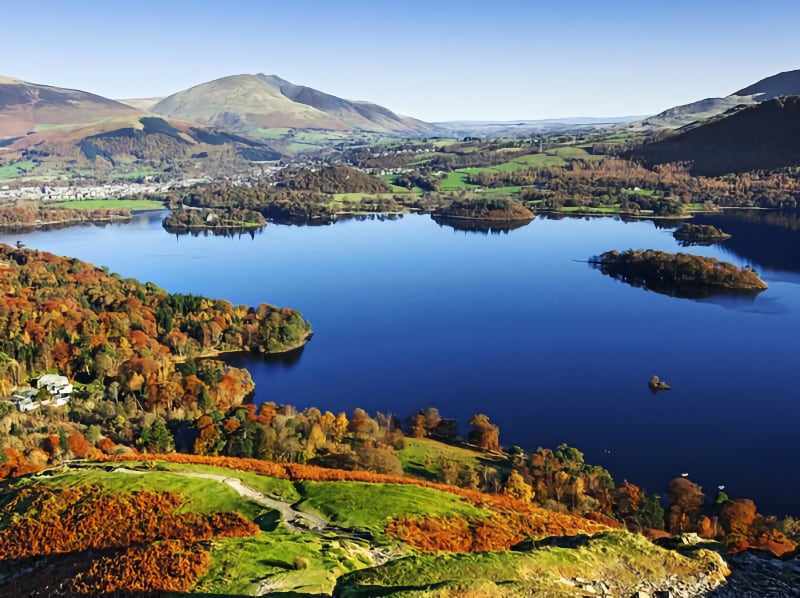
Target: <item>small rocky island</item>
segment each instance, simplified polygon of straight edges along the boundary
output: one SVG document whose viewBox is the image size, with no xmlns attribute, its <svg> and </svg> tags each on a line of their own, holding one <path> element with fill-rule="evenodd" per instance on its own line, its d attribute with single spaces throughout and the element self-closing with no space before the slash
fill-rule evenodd
<svg viewBox="0 0 800 598">
<path fill-rule="evenodd" d="M 671 386 L 662 380 L 657 375 L 653 375 L 648 384 L 650 389 L 654 394 L 661 391 L 671 390 Z"/>
<path fill-rule="evenodd" d="M 529 209 L 516 200 L 505 198 L 483 198 L 468 200 L 457 200 L 445 207 L 439 209 L 434 212 L 433 216 L 441 219 L 501 222 L 528 222 L 534 218 L 535 214 Z"/>
<path fill-rule="evenodd" d="M 730 239 L 731 235 L 712 225 L 707 225 L 686 223 L 682 225 L 672 233 L 674 238 L 685 245 L 708 245 Z"/>
<path fill-rule="evenodd" d="M 622 252 L 612 250 L 591 258 L 589 263 L 606 275 L 636 287 L 641 287 L 669 296 L 685 298 L 705 298 L 718 294 L 756 294 L 768 288 L 767 284 L 749 267 L 740 268 L 732 264 L 709 258 L 683 253 L 674 254 L 652 250 L 629 250 Z"/>
</svg>

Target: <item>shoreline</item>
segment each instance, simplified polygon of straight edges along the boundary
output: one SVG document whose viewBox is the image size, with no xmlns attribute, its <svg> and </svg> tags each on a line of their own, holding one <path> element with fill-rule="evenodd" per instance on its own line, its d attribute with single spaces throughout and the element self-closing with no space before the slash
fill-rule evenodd
<svg viewBox="0 0 800 598">
<path fill-rule="evenodd" d="M 258 355 L 266 357 L 274 357 L 288 354 L 298 350 L 304 348 L 314 335 L 313 331 L 309 331 L 305 336 L 301 342 L 286 349 L 279 351 L 253 351 L 246 348 L 232 349 L 215 349 L 209 350 L 197 355 L 190 356 L 184 356 L 172 355 L 173 362 L 180 364 L 184 363 L 189 359 L 212 359 L 226 355 L 239 353 L 251 355 Z"/>
</svg>

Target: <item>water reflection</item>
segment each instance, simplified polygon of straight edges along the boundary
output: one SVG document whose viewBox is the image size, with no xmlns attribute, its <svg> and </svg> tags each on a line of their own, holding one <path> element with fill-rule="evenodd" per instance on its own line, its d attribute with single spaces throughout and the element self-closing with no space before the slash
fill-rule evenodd
<svg viewBox="0 0 800 598">
<path fill-rule="evenodd" d="M 522 228 L 530 224 L 531 220 L 511 221 L 480 220 L 451 218 L 440 216 L 430 216 L 441 227 L 449 227 L 457 231 L 469 232 L 487 235 L 490 234 L 506 234 L 513 230 Z"/>
<path fill-rule="evenodd" d="M 743 210 L 728 210 L 719 215 L 703 214 L 697 215 L 694 220 L 699 224 L 711 224 L 725 230 L 732 237 L 719 247 L 724 251 L 733 254 L 755 265 L 759 268 L 789 272 L 800 273 L 800 212 L 757 211 Z"/>
<path fill-rule="evenodd" d="M 258 235 L 263 233 L 265 226 L 259 227 L 248 227 L 244 228 L 236 227 L 217 227 L 195 228 L 178 228 L 166 226 L 162 227 L 169 233 L 175 235 L 178 240 L 181 236 L 202 237 L 224 237 L 234 239 L 241 239 L 247 237 L 254 239 Z"/>
</svg>

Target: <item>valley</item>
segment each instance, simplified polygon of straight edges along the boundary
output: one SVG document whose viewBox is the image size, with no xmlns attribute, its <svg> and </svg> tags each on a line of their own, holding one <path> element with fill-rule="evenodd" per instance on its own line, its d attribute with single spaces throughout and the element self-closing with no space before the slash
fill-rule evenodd
<svg viewBox="0 0 800 598">
<path fill-rule="evenodd" d="M 90 92 L 0 76 L 0 595 L 564 596 L 722 598 L 746 595 L 790 596 L 800 584 L 800 490 L 795 367 L 800 349 L 800 263 L 797 259 L 800 199 L 800 70 L 777 73 L 726 95 L 683 104 L 651 116 L 424 121 L 369 101 L 353 100 L 265 73 L 223 75 L 211 67 L 185 88 L 188 73 L 176 73 L 172 90 L 128 89 L 115 100 Z M 464 102 L 492 90 L 476 75 L 452 85 Z M 427 89 L 423 79 L 395 82 L 398 100 L 410 89 Z M 338 81 L 321 76 L 324 89 L 344 89 Z"/>
</svg>

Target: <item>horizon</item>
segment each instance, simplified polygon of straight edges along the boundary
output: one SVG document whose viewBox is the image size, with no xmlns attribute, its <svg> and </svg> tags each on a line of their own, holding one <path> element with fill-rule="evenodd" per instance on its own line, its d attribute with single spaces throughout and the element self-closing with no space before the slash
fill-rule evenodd
<svg viewBox="0 0 800 598">
<path fill-rule="evenodd" d="M 76 89 L 115 99 L 164 97 L 201 83 L 236 74 L 272 73 L 295 83 L 344 98 L 371 102 L 428 122 L 457 121 L 503 122 L 580 118 L 615 118 L 656 114 L 671 107 L 711 97 L 721 97 L 777 73 L 798 69 L 793 57 L 800 55 L 800 41 L 794 33 L 792 16 L 800 17 L 800 7 L 785 0 L 775 0 L 770 11 L 714 0 L 700 7 L 685 0 L 674 0 L 669 7 L 641 7 L 625 0 L 614 0 L 584 7 L 570 15 L 545 3 L 504 2 L 487 11 L 483 3 L 467 0 L 455 11 L 440 4 L 411 0 L 403 12 L 354 0 L 321 6 L 306 0 L 288 6 L 241 0 L 223 12 L 214 0 L 160 4 L 153 0 L 110 8 L 96 0 L 66 6 L 47 0 L 37 17 L 32 45 L 30 14 L 20 2 L 11 3 L 4 12 L 7 46 L 26 48 L 0 67 L 1 75 L 39 84 Z M 780 10 L 782 19 L 769 18 Z"/>
</svg>

